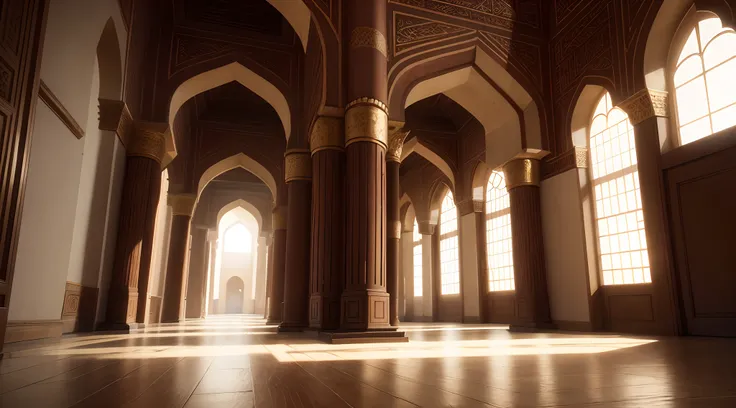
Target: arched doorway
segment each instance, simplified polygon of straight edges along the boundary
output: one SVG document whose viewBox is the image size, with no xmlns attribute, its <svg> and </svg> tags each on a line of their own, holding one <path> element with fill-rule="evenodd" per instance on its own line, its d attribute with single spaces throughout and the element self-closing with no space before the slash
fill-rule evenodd
<svg viewBox="0 0 736 408">
<path fill-rule="evenodd" d="M 226 303 L 225 314 L 243 314 L 244 285 L 243 280 L 236 276 L 233 276 L 227 282 L 225 299 Z"/>
</svg>

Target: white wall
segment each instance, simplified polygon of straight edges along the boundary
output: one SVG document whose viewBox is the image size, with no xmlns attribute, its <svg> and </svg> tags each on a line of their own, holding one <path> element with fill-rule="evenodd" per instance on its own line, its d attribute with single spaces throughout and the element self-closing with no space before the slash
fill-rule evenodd
<svg viewBox="0 0 736 408">
<path fill-rule="evenodd" d="M 477 242 L 475 213 L 471 213 L 460 217 L 459 241 L 460 247 L 460 265 L 463 299 L 463 317 L 468 321 L 480 321 L 480 302 L 478 285 L 479 283 L 478 258 L 478 249 Z"/>
<path fill-rule="evenodd" d="M 254 300 L 251 295 L 254 269 L 253 264 L 254 253 L 232 253 L 222 252 L 222 264 L 220 273 L 219 290 L 219 299 L 216 313 L 225 313 L 227 301 L 227 282 L 231 277 L 236 276 L 240 278 L 244 283 L 243 296 L 243 313 L 253 313 L 253 306 Z"/>
<path fill-rule="evenodd" d="M 590 321 L 585 241 L 582 205 L 578 175 L 578 170 L 574 169 L 541 182 L 541 198 L 543 235 L 545 248 L 548 287 L 552 320 L 559 321 L 589 322 Z"/>
<path fill-rule="evenodd" d="M 402 309 L 401 303 L 399 309 L 405 312 L 402 316 L 407 316 L 411 317 L 409 308 L 413 313 L 413 303 L 411 306 L 408 302 L 413 302 L 413 238 L 413 232 L 403 232 L 401 236 L 400 245 L 401 245 L 400 270 L 401 279 L 404 279 L 403 292 L 400 297 L 400 302 L 404 304 Z"/>
<path fill-rule="evenodd" d="M 423 275 L 422 280 L 423 292 L 421 293 L 424 295 L 420 298 L 415 297 L 415 316 L 420 316 L 418 310 L 422 312 L 421 316 L 423 316 L 427 319 L 432 317 L 433 305 L 433 296 L 432 296 L 434 284 L 432 278 L 433 273 L 432 268 L 432 235 L 422 235 L 422 263 Z"/>
</svg>

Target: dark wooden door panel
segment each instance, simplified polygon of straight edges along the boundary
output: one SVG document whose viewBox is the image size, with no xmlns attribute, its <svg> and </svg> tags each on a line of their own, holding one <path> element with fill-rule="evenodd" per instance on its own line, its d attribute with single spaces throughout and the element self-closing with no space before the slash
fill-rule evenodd
<svg viewBox="0 0 736 408">
<path fill-rule="evenodd" d="M 688 333 L 695 335 L 736 336 L 736 235 L 733 230 L 736 225 L 736 148 L 731 148 L 672 169 L 667 172 L 677 275 L 680 285 L 682 300 Z"/>
</svg>

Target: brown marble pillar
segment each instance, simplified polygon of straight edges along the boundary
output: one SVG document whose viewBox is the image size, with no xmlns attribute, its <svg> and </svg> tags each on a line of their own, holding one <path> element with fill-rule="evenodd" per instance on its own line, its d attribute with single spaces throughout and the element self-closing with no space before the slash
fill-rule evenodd
<svg viewBox="0 0 736 408">
<path fill-rule="evenodd" d="M 346 183 L 346 272 L 341 304 L 341 329 L 352 331 L 385 330 L 390 328 L 389 313 L 389 296 L 386 290 L 386 164 L 385 157 L 388 137 L 387 90 L 386 0 L 364 0 L 345 3 L 345 32 L 349 37 L 347 52 L 347 105 L 345 109 Z"/>
<path fill-rule="evenodd" d="M 400 198 L 399 173 L 403 143 L 410 132 L 403 129 L 403 123 L 392 122 L 390 127 L 391 131 L 388 141 L 388 146 L 386 154 L 386 213 L 387 221 L 386 264 L 387 288 L 390 298 L 389 308 L 390 324 L 394 326 L 399 326 L 399 279 L 400 261 L 399 257 L 400 251 L 401 227 L 399 202 Z"/>
<path fill-rule="evenodd" d="M 206 275 L 207 267 L 206 263 L 208 250 L 207 245 L 207 229 L 199 227 L 192 227 L 190 257 L 187 280 L 185 314 L 186 318 L 200 318 L 204 317 L 202 313 L 204 302 L 204 291 L 206 284 Z"/>
<path fill-rule="evenodd" d="M 311 162 L 308 150 L 297 150 L 293 149 L 287 151 L 285 157 L 285 180 L 288 186 L 288 225 L 286 237 L 286 259 L 284 281 L 284 296 L 283 319 L 279 327 L 279 331 L 301 331 L 308 326 L 310 235 L 311 205 Z"/>
<path fill-rule="evenodd" d="M 287 206 L 279 206 L 274 209 L 272 222 L 273 232 L 273 250 L 271 256 L 272 277 L 270 284 L 269 305 L 268 309 L 267 324 L 278 324 L 282 322 L 283 316 L 284 286 L 284 280 L 286 261 L 286 243 L 287 221 Z"/>
<path fill-rule="evenodd" d="M 310 141 L 313 181 L 312 185 L 311 250 L 310 273 L 309 327 L 322 330 L 333 330 L 340 327 L 340 301 L 344 271 L 345 236 L 344 232 L 345 176 L 344 131 L 343 118 L 319 117 L 313 127 Z"/>
<path fill-rule="evenodd" d="M 161 323 L 167 323 L 178 322 L 181 317 L 182 304 L 185 279 L 184 273 L 188 249 L 190 224 L 193 208 L 197 197 L 191 194 L 169 194 L 168 199 L 172 209 L 172 216 L 169 250 L 165 282 Z"/>
<path fill-rule="evenodd" d="M 155 213 L 158 202 L 161 177 L 161 163 L 166 153 L 166 136 L 169 125 L 152 123 L 136 122 L 127 147 L 126 170 L 118 223 L 119 227 L 108 297 L 105 328 L 120 330 L 127 330 L 137 322 L 143 323 L 146 313 L 145 309 L 152 248 L 152 240 L 155 221 Z"/>
<path fill-rule="evenodd" d="M 552 328 L 548 297 L 541 217 L 540 184 L 540 161 L 535 159 L 514 159 L 503 166 L 510 200 L 513 257 L 516 297 L 518 312 L 517 321 L 512 325 L 512 329 L 539 329 Z"/>
</svg>

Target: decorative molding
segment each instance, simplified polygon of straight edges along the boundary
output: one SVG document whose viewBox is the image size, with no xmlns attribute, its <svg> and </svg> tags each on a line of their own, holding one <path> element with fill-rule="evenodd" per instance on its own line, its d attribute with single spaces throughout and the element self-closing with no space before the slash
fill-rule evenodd
<svg viewBox="0 0 736 408">
<path fill-rule="evenodd" d="M 126 151 L 128 156 L 142 157 L 146 157 L 154 160 L 160 164 L 162 163 L 167 153 L 166 141 L 169 137 L 169 128 L 168 124 L 163 123 L 145 122 L 139 121 L 135 123 L 135 132 Z"/>
<path fill-rule="evenodd" d="M 354 105 L 347 110 L 345 118 L 346 126 L 346 140 L 345 145 L 347 146 L 356 142 L 370 142 L 378 144 L 386 148 L 388 143 L 388 117 L 386 111 L 374 105 Z"/>
<path fill-rule="evenodd" d="M 503 166 L 506 182 L 506 186 L 509 191 L 517 187 L 524 186 L 539 186 L 540 182 L 540 160 L 524 158 L 510 161 Z"/>
<path fill-rule="evenodd" d="M 459 215 L 462 216 L 474 213 L 481 213 L 485 211 L 485 202 L 471 199 L 465 200 L 457 202 L 456 205 Z"/>
<path fill-rule="evenodd" d="M 312 155 L 323 150 L 344 150 L 344 122 L 342 118 L 319 116 L 313 126 L 310 139 L 310 149 Z"/>
<path fill-rule="evenodd" d="M 47 86 L 44 81 L 40 81 L 39 93 L 39 97 L 51 110 L 71 132 L 77 139 L 81 139 L 85 136 L 85 132 L 52 91 Z"/>
<path fill-rule="evenodd" d="M 286 230 L 287 228 L 288 213 L 287 206 L 278 206 L 273 209 L 272 215 L 272 227 L 274 231 L 279 230 Z"/>
<path fill-rule="evenodd" d="M 63 333 L 63 322 L 60 320 L 39 320 L 35 321 L 8 321 L 4 341 L 10 343 L 22 341 L 36 340 L 50 338 L 60 338 Z"/>
<path fill-rule="evenodd" d="M 394 12 L 393 19 L 394 32 L 393 45 L 393 54 L 398 55 L 419 47 L 458 37 L 463 35 L 474 34 L 475 30 L 457 25 L 454 25 L 399 12 Z"/>
<path fill-rule="evenodd" d="M 312 179 L 311 157 L 308 150 L 301 150 L 294 149 L 286 151 L 284 158 L 285 167 L 284 165 L 285 179 L 286 183 L 302 180 L 303 181 L 308 181 Z"/>
<path fill-rule="evenodd" d="M 402 155 L 404 142 L 410 133 L 410 130 L 404 129 L 405 122 L 393 121 L 389 121 L 389 133 L 386 156 L 386 161 L 401 162 L 401 157 Z"/>
<path fill-rule="evenodd" d="M 435 231 L 436 227 L 436 224 L 433 224 L 429 221 L 418 221 L 417 224 L 419 233 L 423 235 L 433 235 Z"/>
<path fill-rule="evenodd" d="M 99 129 L 109 131 L 115 132 L 118 138 L 126 149 L 129 144 L 130 139 L 133 137 L 134 127 L 133 119 L 127 106 L 123 101 L 104 99 L 99 100 Z"/>
<path fill-rule="evenodd" d="M 366 97 L 361 97 L 352 101 L 346 105 L 345 109 L 346 113 L 350 108 L 360 105 L 372 105 L 377 107 L 382 110 L 388 114 L 388 106 L 380 100 L 374 98 Z"/>
<path fill-rule="evenodd" d="M 191 217 L 196 201 L 196 195 L 192 194 L 169 194 L 168 197 L 167 204 L 172 207 L 172 212 L 173 216 L 180 215 Z"/>
<path fill-rule="evenodd" d="M 634 126 L 652 117 L 669 117 L 668 92 L 654 90 L 645 88 L 639 91 L 621 103 L 619 106 L 629 117 L 630 122 Z"/>
<path fill-rule="evenodd" d="M 588 148 L 584 147 L 575 147 L 549 160 L 542 163 L 542 179 L 546 179 L 563 173 L 569 170 L 589 167 L 589 161 Z"/>
<path fill-rule="evenodd" d="M 387 48 L 387 44 L 385 36 L 379 31 L 371 27 L 355 27 L 351 33 L 350 46 L 352 48 L 373 48 L 387 58 L 388 57 Z"/>
</svg>

